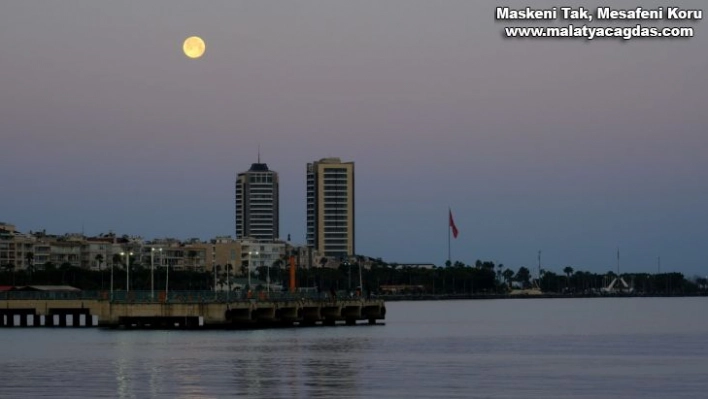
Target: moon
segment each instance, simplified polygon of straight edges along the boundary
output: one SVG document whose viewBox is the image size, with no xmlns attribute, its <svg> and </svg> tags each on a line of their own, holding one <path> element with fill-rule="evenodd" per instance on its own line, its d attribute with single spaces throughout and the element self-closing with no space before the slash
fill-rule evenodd
<svg viewBox="0 0 708 399">
<path fill-rule="evenodd" d="M 200 58 L 204 53 L 206 48 L 205 43 L 203 39 L 197 36 L 191 36 L 185 40 L 183 44 L 183 48 L 184 54 L 188 57 L 192 59 Z"/>
</svg>

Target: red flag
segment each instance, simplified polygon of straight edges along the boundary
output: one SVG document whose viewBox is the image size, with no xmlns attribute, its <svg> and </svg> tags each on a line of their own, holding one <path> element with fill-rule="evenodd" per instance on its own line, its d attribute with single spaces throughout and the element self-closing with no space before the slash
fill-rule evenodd
<svg viewBox="0 0 708 399">
<path fill-rule="evenodd" d="M 456 238 L 457 238 L 458 234 L 458 230 L 454 222 L 451 210 L 449 210 L 449 226 L 452 230 L 453 237 Z"/>
</svg>

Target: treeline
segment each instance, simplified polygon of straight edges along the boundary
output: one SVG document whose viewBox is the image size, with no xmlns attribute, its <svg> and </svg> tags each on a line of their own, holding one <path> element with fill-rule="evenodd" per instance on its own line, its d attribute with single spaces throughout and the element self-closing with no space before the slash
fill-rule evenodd
<svg viewBox="0 0 708 399">
<path fill-rule="evenodd" d="M 572 266 L 565 266 L 561 273 L 540 269 L 541 278 L 533 276 L 529 268 L 524 267 L 514 270 L 493 262 L 479 260 L 473 265 L 468 265 L 458 261 L 440 268 L 425 269 L 381 263 L 372 269 L 372 274 L 379 287 L 384 285 L 407 286 L 409 291 L 413 292 L 423 286 L 427 294 L 458 294 L 507 293 L 515 289 L 537 289 L 546 294 L 591 295 L 601 295 L 607 292 L 604 288 L 613 287 L 615 292 L 620 292 L 653 295 L 688 295 L 708 292 L 708 282 L 706 278 L 698 277 L 688 280 L 683 274 L 675 272 L 658 274 L 638 273 L 624 273 L 619 276 L 611 271 L 604 273 L 593 273 L 585 271 L 576 271 Z"/>
<path fill-rule="evenodd" d="M 358 263 L 343 264 L 336 268 L 318 267 L 296 269 L 296 286 L 324 292 L 332 290 L 341 291 L 354 291 L 361 285 L 365 293 L 429 294 L 438 295 L 508 294 L 511 290 L 537 288 L 548 294 L 587 295 L 600 294 L 615 281 L 613 287 L 639 294 L 658 295 L 685 295 L 707 293 L 708 281 L 704 278 L 686 279 L 682 273 L 638 274 L 626 273 L 618 277 L 613 271 L 601 274 L 576 270 L 568 265 L 559 273 L 542 269 L 540 281 L 525 267 L 514 270 L 490 261 L 478 261 L 473 265 L 457 262 L 441 267 L 428 268 L 404 266 L 376 259 L 368 269 L 360 268 Z M 50 264 L 38 270 L 0 270 L 0 285 L 69 285 L 85 290 L 109 290 L 111 286 L 111 273 L 109 268 L 98 271 L 73 267 L 67 264 L 57 267 Z M 227 275 L 225 268 L 218 268 L 217 277 L 211 272 L 169 270 L 169 290 L 213 290 L 215 278 L 220 286 L 228 286 L 226 280 L 229 275 L 234 288 L 239 280 L 243 286 L 246 276 L 231 269 Z M 288 288 L 290 275 L 283 262 L 277 262 L 271 267 L 260 267 L 252 273 L 253 290 L 263 289 L 268 275 L 273 287 Z M 149 290 L 151 286 L 151 268 L 139 265 L 131 265 L 130 286 L 131 290 Z M 115 266 L 113 273 L 113 290 L 125 290 L 127 274 L 123 267 Z M 154 271 L 154 290 L 163 290 L 168 278 L 165 268 L 159 268 Z"/>
<path fill-rule="evenodd" d="M 631 288 L 634 292 L 652 295 L 663 295 L 695 294 L 706 291 L 706 278 L 696 278 L 692 281 L 685 278 L 683 274 L 675 272 L 658 274 L 638 273 L 630 273 L 622 274 L 618 277 L 613 271 L 603 274 L 597 274 L 588 272 L 572 270 L 563 274 L 557 274 L 549 271 L 543 272 L 540 282 L 540 287 L 543 292 L 575 294 L 590 294 L 599 292 L 604 287 L 608 287 L 615 280 L 615 288 Z M 623 286 L 626 282 L 627 287 Z"/>
</svg>

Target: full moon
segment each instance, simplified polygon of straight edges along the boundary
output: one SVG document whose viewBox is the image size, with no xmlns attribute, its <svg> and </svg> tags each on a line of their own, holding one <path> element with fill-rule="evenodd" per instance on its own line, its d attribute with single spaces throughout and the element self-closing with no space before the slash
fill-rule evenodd
<svg viewBox="0 0 708 399">
<path fill-rule="evenodd" d="M 204 54 L 205 50 L 205 43 L 203 39 L 197 36 L 193 36 L 186 39 L 183 44 L 183 50 L 186 56 L 193 59 L 200 58 Z"/>
</svg>

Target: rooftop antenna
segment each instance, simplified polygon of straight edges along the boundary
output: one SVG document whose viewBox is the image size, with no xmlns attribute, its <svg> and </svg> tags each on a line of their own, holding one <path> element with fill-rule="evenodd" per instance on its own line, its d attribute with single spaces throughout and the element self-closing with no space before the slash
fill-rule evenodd
<svg viewBox="0 0 708 399">
<path fill-rule="evenodd" d="M 541 255 L 542 251 L 540 249 L 538 252 L 538 271 L 539 281 L 541 277 Z"/>
<path fill-rule="evenodd" d="M 259 164 L 261 163 L 260 160 L 260 142 L 258 145 L 258 154 L 257 159 Z"/>
<path fill-rule="evenodd" d="M 537 286 L 536 288 L 540 289 L 541 279 L 541 255 L 542 251 L 540 249 L 538 252 L 538 273 Z"/>
</svg>

